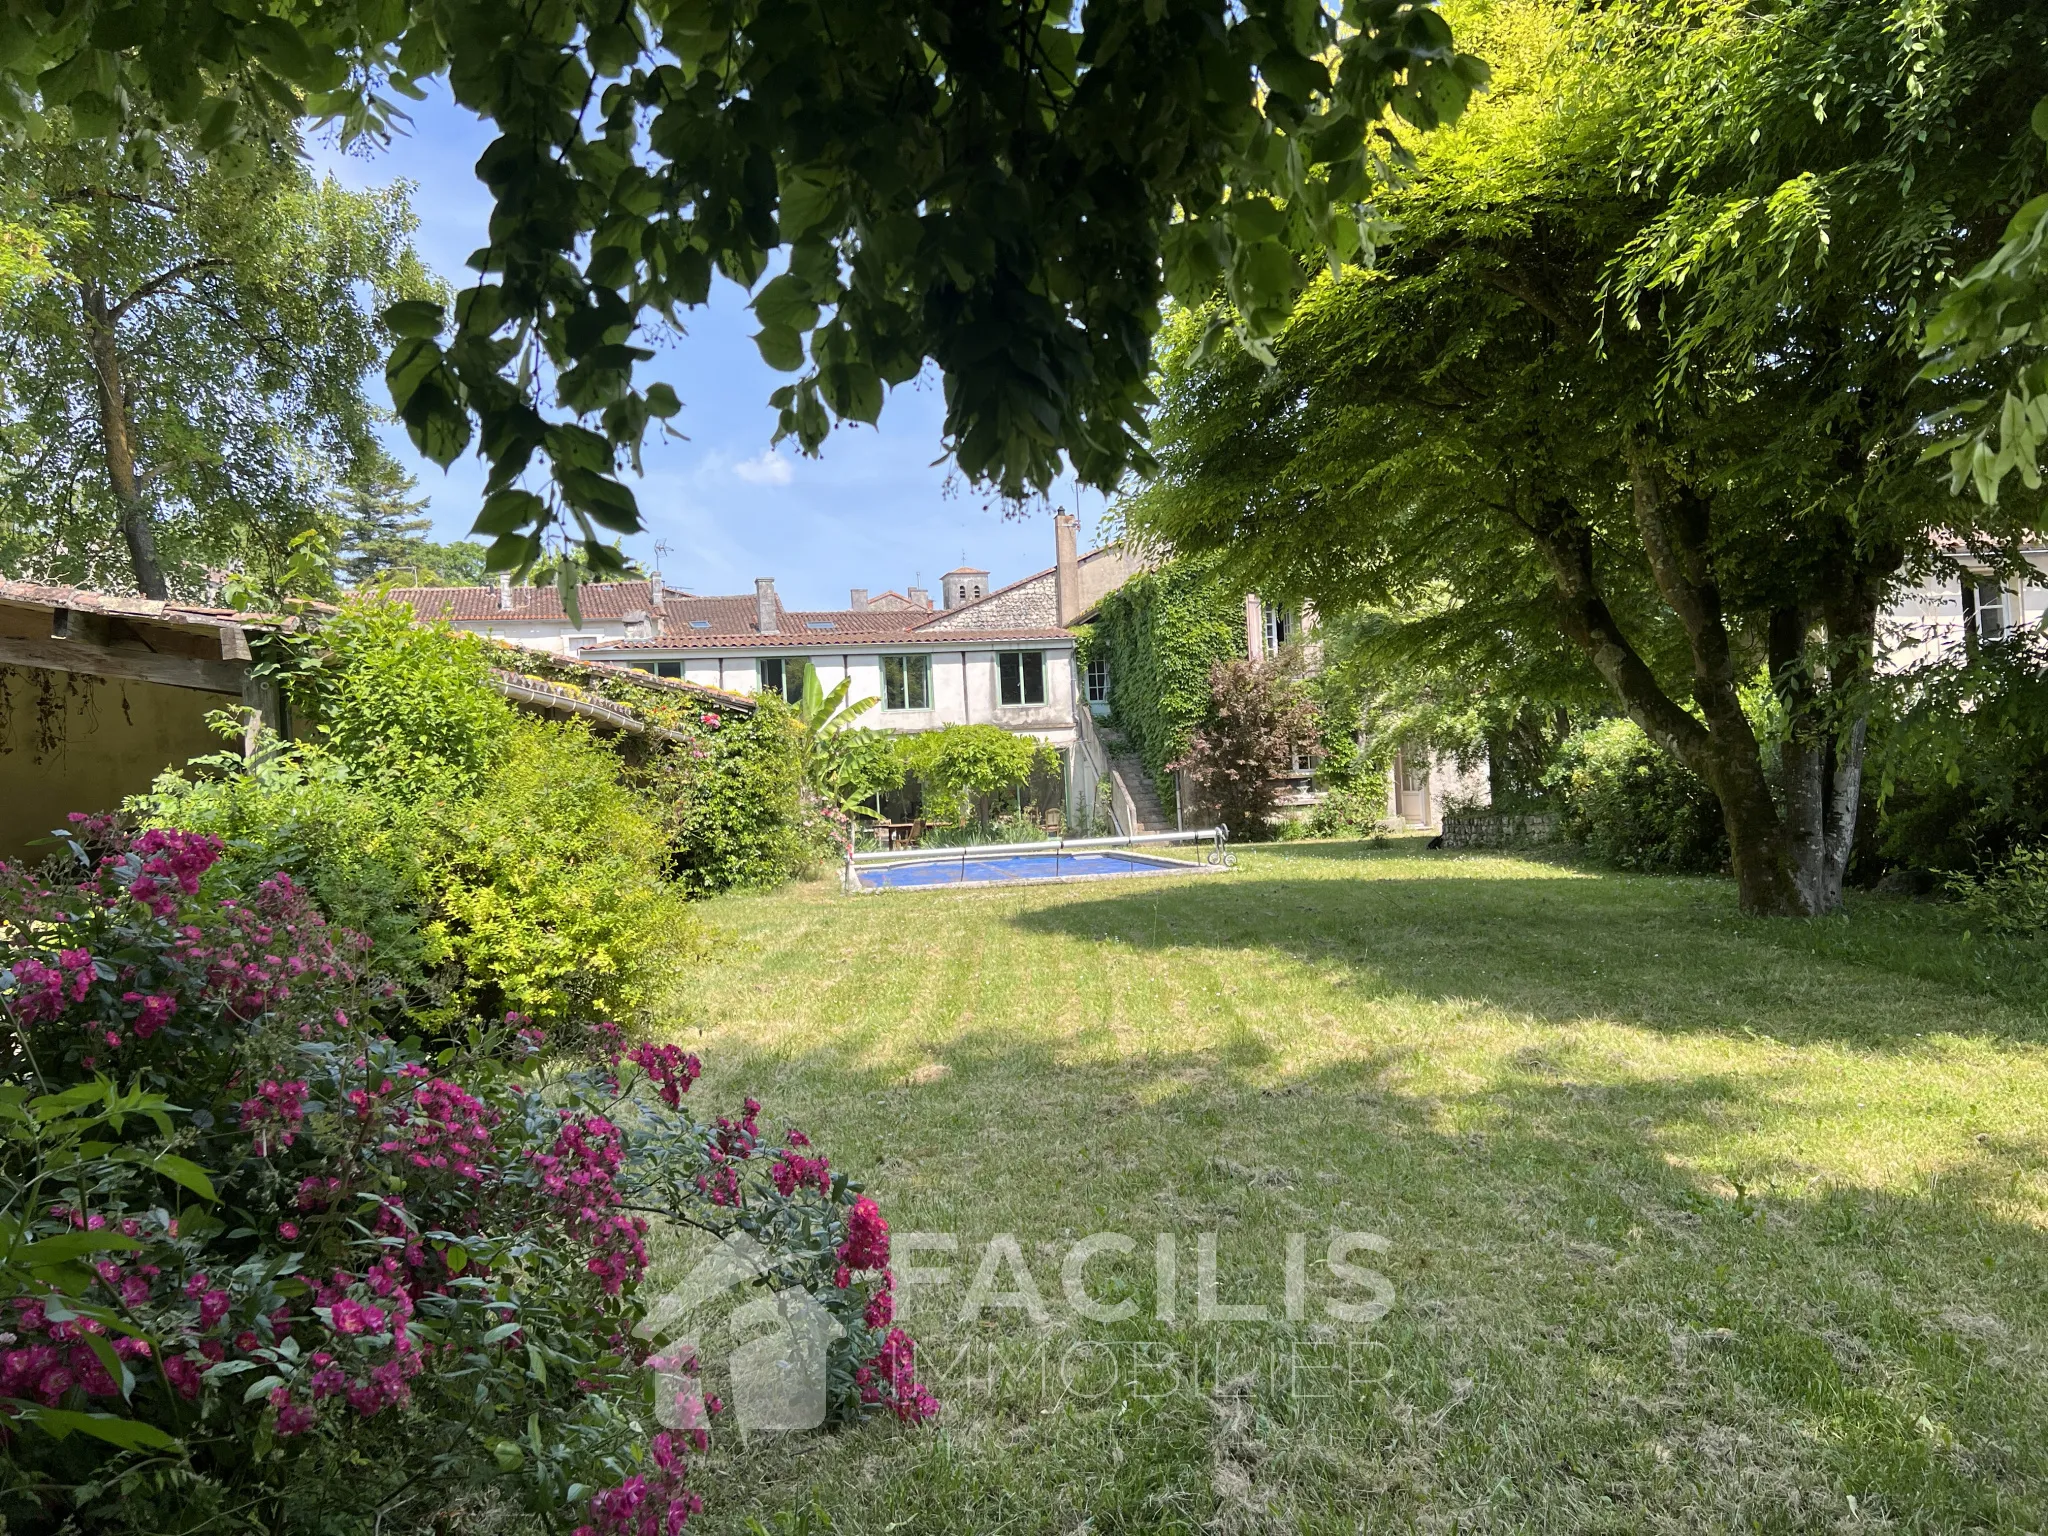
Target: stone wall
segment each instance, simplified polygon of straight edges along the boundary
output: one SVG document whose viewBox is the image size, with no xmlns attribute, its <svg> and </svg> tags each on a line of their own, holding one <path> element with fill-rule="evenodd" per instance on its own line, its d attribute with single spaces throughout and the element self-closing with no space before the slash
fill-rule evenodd
<svg viewBox="0 0 2048 1536">
<path fill-rule="evenodd" d="M 1548 814 L 1515 815 L 1486 813 L 1445 815 L 1441 821 L 1444 848 L 1512 848 L 1549 843 L 1556 839 L 1556 817 Z"/>
<path fill-rule="evenodd" d="M 1049 571 L 999 591 L 982 600 L 959 609 L 939 611 L 925 630 L 996 630 L 1005 631 L 1058 628 L 1055 574 Z"/>
</svg>

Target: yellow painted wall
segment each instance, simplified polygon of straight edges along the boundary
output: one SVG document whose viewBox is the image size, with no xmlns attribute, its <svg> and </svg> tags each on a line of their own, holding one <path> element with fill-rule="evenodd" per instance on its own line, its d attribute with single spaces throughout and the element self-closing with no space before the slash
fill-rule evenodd
<svg viewBox="0 0 2048 1536">
<path fill-rule="evenodd" d="M 0 666 L 0 858 L 10 859 L 47 852 L 26 846 L 63 824 L 68 812 L 115 810 L 126 796 L 146 790 L 160 772 L 200 755 L 223 750 L 228 744 L 205 728 L 203 718 L 208 711 L 238 706 L 238 699 L 148 683 Z"/>
</svg>

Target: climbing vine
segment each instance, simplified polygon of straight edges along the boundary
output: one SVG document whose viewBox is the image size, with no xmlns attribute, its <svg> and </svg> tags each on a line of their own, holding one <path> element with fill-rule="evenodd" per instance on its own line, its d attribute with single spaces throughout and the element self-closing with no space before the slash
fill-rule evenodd
<svg viewBox="0 0 2048 1536">
<path fill-rule="evenodd" d="M 1246 656 L 1243 594 L 1220 576 L 1217 560 L 1199 556 L 1180 556 L 1134 578 L 1103 600 L 1089 642 L 1093 653 L 1108 658 L 1112 723 L 1129 741 L 1150 774 L 1163 781 L 1168 765 L 1186 754 L 1194 729 L 1210 711 L 1210 669 L 1217 663 Z"/>
</svg>

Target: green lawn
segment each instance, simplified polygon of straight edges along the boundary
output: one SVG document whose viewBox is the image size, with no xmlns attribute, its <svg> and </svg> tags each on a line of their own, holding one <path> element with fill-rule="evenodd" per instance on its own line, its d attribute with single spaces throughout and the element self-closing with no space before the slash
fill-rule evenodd
<svg viewBox="0 0 2048 1536">
<path fill-rule="evenodd" d="M 1530 859 L 1429 854 L 1407 845 L 1296 844 L 1248 852 L 1230 875 L 846 898 L 828 883 L 708 905 L 720 949 L 689 977 L 682 1034 L 706 1060 L 700 1110 L 753 1093 L 868 1181 L 895 1230 L 956 1234 L 950 1283 L 908 1291 L 905 1310 L 946 1407 L 935 1430 L 874 1426 L 745 1458 L 714 1453 L 700 1472 L 705 1530 L 797 1529 L 785 1514 L 817 1501 L 840 1532 L 2048 1529 L 2048 1056 L 2048 994 L 1912 904 L 1866 901 L 1838 922 L 1792 926 L 1739 919 L 1727 882 L 1605 876 Z M 1386 1250 L 1352 1255 L 1391 1281 L 1394 1304 L 1377 1323 L 1333 1320 L 1325 1300 L 1360 1299 L 1323 1265 L 1331 1232 L 1377 1233 Z M 961 1321 L 968 1280 L 1000 1233 L 1015 1234 L 1047 1313 L 996 1307 Z M 1127 1233 L 1137 1248 L 1087 1265 L 1091 1296 L 1140 1304 L 1124 1321 L 1094 1322 L 1066 1304 L 1060 1262 L 1078 1237 Z M 1215 1233 L 1221 1301 L 1265 1303 L 1268 1323 L 1197 1319 L 1200 1234 Z M 1304 1316 L 1285 1317 L 1288 1233 L 1305 1233 Z M 1175 1318 L 1156 1317 L 1158 1233 L 1176 1242 Z"/>
</svg>

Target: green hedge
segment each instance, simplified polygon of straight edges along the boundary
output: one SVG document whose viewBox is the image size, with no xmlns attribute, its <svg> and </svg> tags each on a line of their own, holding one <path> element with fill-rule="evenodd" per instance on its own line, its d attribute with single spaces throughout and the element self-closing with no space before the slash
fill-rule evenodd
<svg viewBox="0 0 2048 1536">
<path fill-rule="evenodd" d="M 1109 665 L 1111 719 L 1164 790 L 1167 765 L 1184 754 L 1194 728 L 1206 717 L 1210 706 L 1209 675 L 1215 662 L 1246 657 L 1243 594 L 1220 577 L 1214 557 L 1181 556 L 1134 578 L 1103 600 L 1083 654 L 1105 656 Z"/>
<path fill-rule="evenodd" d="M 806 817 L 802 801 L 802 728 L 792 711 L 773 695 L 762 694 L 752 714 L 714 714 L 682 723 L 679 728 L 694 739 L 687 749 L 664 752 L 648 769 L 652 799 L 660 806 L 671 854 L 671 872 L 686 888 L 699 893 L 770 886 L 792 878 L 828 849 L 823 825 Z"/>
<path fill-rule="evenodd" d="M 1729 850 L 1718 801 L 1704 782 L 1656 745 L 1631 720 L 1610 719 L 1575 733 L 1563 745 L 1546 782 L 1559 809 L 1559 831 L 1604 861 L 1620 868 L 1668 873 L 1709 873 L 1725 867 Z"/>
</svg>

